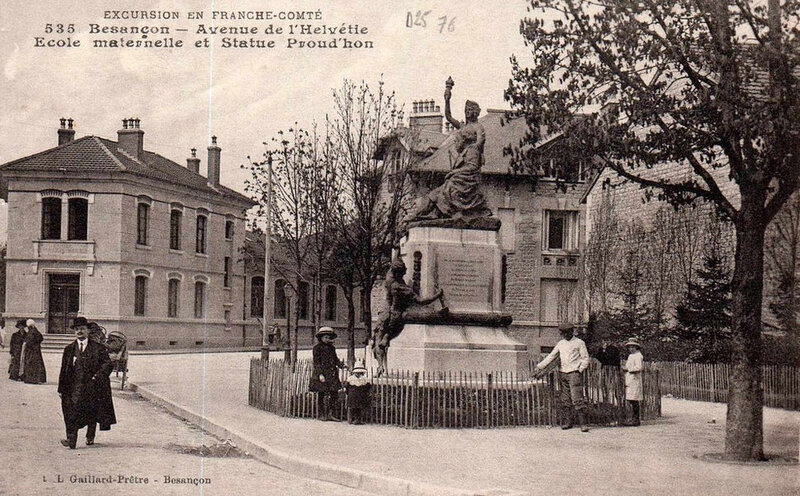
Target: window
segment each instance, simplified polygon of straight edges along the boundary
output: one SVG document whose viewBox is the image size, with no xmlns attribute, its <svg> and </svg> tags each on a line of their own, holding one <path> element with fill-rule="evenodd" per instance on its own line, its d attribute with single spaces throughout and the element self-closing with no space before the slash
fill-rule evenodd
<svg viewBox="0 0 800 496">
<path fill-rule="evenodd" d="M 264 297 L 264 278 L 259 276 L 251 278 L 251 304 L 250 313 L 252 317 L 263 317 L 264 313 L 263 311 Z"/>
<path fill-rule="evenodd" d="M 234 235 L 234 221 L 230 220 L 227 220 L 225 224 L 225 239 L 228 240 L 232 240 Z"/>
<path fill-rule="evenodd" d="M 230 278 L 231 262 L 231 258 L 226 256 L 224 259 L 224 269 L 223 286 L 226 288 L 230 288 Z"/>
<path fill-rule="evenodd" d="M 41 237 L 45 240 L 56 240 L 61 239 L 61 213 L 62 207 L 61 198 L 54 197 L 42 198 L 42 228 Z"/>
<path fill-rule="evenodd" d="M 178 315 L 179 290 L 180 282 L 178 279 L 170 279 L 168 285 L 168 311 L 167 313 L 168 317 L 177 317 Z"/>
<path fill-rule="evenodd" d="M 546 250 L 575 250 L 578 246 L 578 211 L 573 211 L 545 210 L 544 237 L 544 245 Z"/>
<path fill-rule="evenodd" d="M 139 316 L 145 316 L 147 284 L 147 277 L 143 275 L 139 275 L 135 277 L 135 287 L 134 310 L 134 315 Z"/>
<path fill-rule="evenodd" d="M 553 323 L 560 322 L 574 322 L 579 318 L 578 303 L 577 281 L 573 280 L 559 279 L 541 279 L 540 321 Z"/>
<path fill-rule="evenodd" d="M 304 319 L 309 319 L 309 284 L 304 281 L 300 281 L 298 291 L 298 299 L 299 311 L 300 315 L 299 318 Z"/>
<path fill-rule="evenodd" d="M 330 285 L 326 287 L 325 298 L 325 320 L 331 321 L 335 321 L 337 318 L 337 290 L 336 286 Z"/>
<path fill-rule="evenodd" d="M 148 204 L 140 202 L 137 207 L 137 244 L 142 245 L 148 245 L 148 231 L 149 211 L 150 207 Z"/>
<path fill-rule="evenodd" d="M 227 310 L 224 310 L 224 318 L 226 330 L 230 328 L 232 323 L 231 316 L 231 312 L 229 309 L 225 309 Z"/>
<path fill-rule="evenodd" d="M 198 280 L 195 284 L 194 314 L 195 318 L 200 318 L 204 317 L 205 311 L 204 312 L 205 296 L 205 290 L 206 284 Z"/>
<path fill-rule="evenodd" d="M 170 249 L 177 250 L 181 250 L 181 230 L 182 212 L 179 210 L 172 210 L 170 216 Z"/>
<path fill-rule="evenodd" d="M 287 301 L 285 289 L 286 281 L 281 279 L 277 279 L 274 284 L 274 307 L 273 312 L 275 318 L 285 318 L 287 315 Z"/>
<path fill-rule="evenodd" d="M 196 222 L 196 253 L 202 254 L 206 254 L 207 230 L 207 217 L 204 215 L 198 215 Z"/>
<path fill-rule="evenodd" d="M 88 205 L 88 200 L 83 198 L 70 198 L 68 201 L 68 240 L 87 240 Z"/>
</svg>

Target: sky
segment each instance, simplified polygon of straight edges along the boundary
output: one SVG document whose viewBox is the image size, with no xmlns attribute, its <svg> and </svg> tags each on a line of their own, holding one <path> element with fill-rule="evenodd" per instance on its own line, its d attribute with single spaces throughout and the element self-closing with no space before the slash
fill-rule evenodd
<svg viewBox="0 0 800 496">
<path fill-rule="evenodd" d="M 331 91 L 346 78 L 376 83 L 381 77 L 404 105 L 408 116 L 412 100 L 435 99 L 441 105 L 445 79 L 454 78 L 453 100 L 456 117 L 461 119 L 464 99 L 477 100 L 483 108 L 508 108 L 502 97 L 510 76 L 509 56 L 525 52 L 518 26 L 527 9 L 525 0 L 490 1 L 400 0 L 252 1 L 136 1 L 62 0 L 57 3 L 39 0 L 4 0 L 0 6 L 0 106 L 0 164 L 56 145 L 59 117 L 73 117 L 77 136 L 96 135 L 114 139 L 124 117 L 140 118 L 146 148 L 184 165 L 191 147 L 197 147 L 204 171 L 210 135 L 216 135 L 222 150 L 221 182 L 240 191 L 248 174 L 238 166 L 263 153 L 263 142 L 297 122 L 303 127 L 322 120 L 332 107 Z M 344 23 L 367 27 L 375 48 L 367 50 L 287 49 L 281 37 L 274 49 L 221 49 L 222 34 L 211 40 L 212 49 L 195 49 L 192 44 L 203 37 L 194 32 L 199 23 L 209 26 L 285 26 L 308 21 L 230 21 L 210 19 L 210 11 L 266 10 L 275 11 L 320 10 L 323 20 L 314 23 L 340 27 Z M 108 26 L 168 26 L 171 34 L 150 36 L 182 39 L 189 47 L 178 49 L 91 48 L 90 23 Z M 181 18 L 176 21 L 104 20 L 105 10 L 155 10 L 179 11 Z M 35 36 L 67 38 L 83 42 L 78 48 L 34 48 Z M 75 24 L 76 34 L 45 34 L 46 24 Z M 407 16 L 428 10 L 427 26 L 407 28 Z M 440 33 L 437 19 L 445 15 L 454 30 Z M 202 22 L 186 19 L 189 11 L 204 11 Z M 176 27 L 190 30 L 176 33 Z"/>
</svg>

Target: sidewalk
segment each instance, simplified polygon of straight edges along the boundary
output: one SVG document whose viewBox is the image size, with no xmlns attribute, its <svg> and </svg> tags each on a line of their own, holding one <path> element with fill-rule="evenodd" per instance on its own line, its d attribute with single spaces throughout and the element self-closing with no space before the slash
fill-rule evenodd
<svg viewBox="0 0 800 496">
<path fill-rule="evenodd" d="M 710 463 L 694 458 L 705 453 L 723 452 L 725 405 L 664 399 L 662 419 L 640 428 L 595 428 L 588 434 L 544 428 L 515 428 L 488 430 L 412 430 L 383 426 L 356 426 L 312 420 L 282 418 L 247 406 L 249 362 L 255 353 L 199 355 L 140 355 L 130 362 L 130 378 L 147 397 L 148 393 L 195 414 L 205 422 L 223 427 L 249 441 L 293 458 L 284 469 L 306 471 L 315 463 L 332 464 L 346 471 L 363 472 L 435 486 L 466 490 L 475 494 L 506 494 L 522 492 L 532 494 L 574 493 L 591 494 L 751 494 L 798 494 L 797 466 L 752 466 Z M 797 457 L 800 413 L 766 408 L 765 413 L 765 450 L 769 454 Z"/>
</svg>

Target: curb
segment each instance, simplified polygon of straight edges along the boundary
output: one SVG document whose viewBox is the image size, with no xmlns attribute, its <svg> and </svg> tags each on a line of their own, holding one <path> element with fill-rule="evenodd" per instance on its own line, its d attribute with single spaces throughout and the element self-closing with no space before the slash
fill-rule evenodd
<svg viewBox="0 0 800 496">
<path fill-rule="evenodd" d="M 129 386 L 130 390 L 137 393 L 150 402 L 163 408 L 220 439 L 230 439 L 239 448 L 263 463 L 302 477 L 323 481 L 375 494 L 389 496 L 524 496 L 526 493 L 505 490 L 497 488 L 477 491 L 459 489 L 422 483 L 394 477 L 374 474 L 298 457 L 247 439 L 243 434 L 223 426 L 151 391 L 130 381 Z"/>
</svg>

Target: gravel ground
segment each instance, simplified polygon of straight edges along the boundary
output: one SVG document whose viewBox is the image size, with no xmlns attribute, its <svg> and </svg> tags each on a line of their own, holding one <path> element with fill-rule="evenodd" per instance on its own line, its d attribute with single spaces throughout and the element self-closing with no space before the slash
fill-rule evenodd
<svg viewBox="0 0 800 496">
<path fill-rule="evenodd" d="M 44 385 L 28 385 L 8 380 L 5 374 L 0 380 L 0 452 L 2 456 L 0 467 L 0 494 L 5 495 L 201 495 L 225 495 L 248 494 L 271 495 L 361 495 L 366 494 L 340 486 L 308 479 L 273 468 L 249 457 L 202 457 L 180 451 L 195 452 L 202 446 L 212 447 L 222 442 L 129 392 L 113 391 L 118 424 L 108 432 L 98 432 L 95 446 L 85 446 L 83 437 L 85 430 L 81 431 L 77 449 L 69 450 L 58 443 L 64 436 L 60 404 L 56 389 L 57 371 L 53 354 L 45 354 L 49 382 Z M 8 370 L 8 354 L 0 352 L 0 371 Z M 184 479 L 176 483 L 165 483 L 165 477 Z"/>
</svg>

